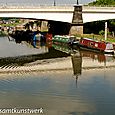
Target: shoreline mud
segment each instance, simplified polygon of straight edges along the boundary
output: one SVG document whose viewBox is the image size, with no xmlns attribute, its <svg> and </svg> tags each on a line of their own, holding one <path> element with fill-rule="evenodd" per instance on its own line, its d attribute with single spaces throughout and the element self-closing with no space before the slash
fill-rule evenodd
<svg viewBox="0 0 115 115">
<path fill-rule="evenodd" d="M 7 66 L 7 65 L 3 67 L 0 67 L 0 74 L 5 73 L 16 73 L 23 72 L 21 73 L 26 72 L 38 72 L 53 71 L 62 71 L 73 70 L 73 67 L 70 55 L 69 57 L 58 58 L 52 59 L 48 59 L 38 60 L 34 62 L 24 64 L 23 66 L 19 66 L 11 65 Z M 84 70 L 89 70 L 104 69 L 108 69 L 115 68 L 115 64 L 113 62 L 109 63 L 108 62 L 105 66 L 104 63 L 97 64 L 99 63 L 95 61 L 92 64 L 87 61 L 90 59 L 86 58 L 88 59 L 84 59 L 82 62 L 82 64 L 81 69 Z"/>
</svg>

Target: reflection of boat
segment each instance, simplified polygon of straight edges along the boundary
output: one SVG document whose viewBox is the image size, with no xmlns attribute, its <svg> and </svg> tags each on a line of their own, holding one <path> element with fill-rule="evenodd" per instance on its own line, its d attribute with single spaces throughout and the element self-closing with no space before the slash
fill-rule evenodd
<svg viewBox="0 0 115 115">
<path fill-rule="evenodd" d="M 36 41 L 40 41 L 42 36 L 40 33 L 39 34 L 35 34 L 33 37 L 33 40 Z"/>
<path fill-rule="evenodd" d="M 48 42 L 52 41 L 52 34 L 48 33 L 44 36 L 46 37 L 46 41 Z"/>
<path fill-rule="evenodd" d="M 71 48 L 67 46 L 62 44 L 63 45 L 59 44 L 61 45 L 58 44 L 58 45 L 54 43 L 53 42 L 52 47 L 57 50 L 65 53 L 70 55 L 71 54 L 72 63 L 73 69 L 73 73 L 75 77 L 76 75 L 76 79 L 80 74 L 81 76 L 82 66 L 82 60 L 81 53 L 78 51 L 74 52 Z"/>
<path fill-rule="evenodd" d="M 80 50 L 80 53 L 82 57 L 88 57 L 94 60 L 98 60 L 98 62 L 105 62 L 109 60 L 109 61 L 112 60 L 113 60 L 113 56 L 112 55 L 100 53 L 88 51 L 84 50 Z"/>
<path fill-rule="evenodd" d="M 59 45 L 58 43 L 58 45 L 54 43 L 53 42 L 52 47 L 55 49 L 66 53 L 70 53 L 71 51 L 71 49 L 69 47 L 62 44 Z"/>
<path fill-rule="evenodd" d="M 82 38 L 78 44 L 80 48 L 81 49 L 92 50 L 93 51 L 105 53 L 114 53 L 113 44 L 111 43 L 106 42 L 102 41 L 97 41 L 92 39 L 86 38 Z"/>
<path fill-rule="evenodd" d="M 52 46 L 52 34 L 48 33 L 45 35 L 46 39 L 46 44 L 48 48 L 51 48 Z"/>
</svg>

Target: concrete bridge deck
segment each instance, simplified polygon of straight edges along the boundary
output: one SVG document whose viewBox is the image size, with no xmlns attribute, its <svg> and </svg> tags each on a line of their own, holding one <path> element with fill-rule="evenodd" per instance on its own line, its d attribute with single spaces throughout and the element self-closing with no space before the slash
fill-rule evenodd
<svg viewBox="0 0 115 115">
<path fill-rule="evenodd" d="M 74 11 L 74 7 L 72 6 L 37 6 L 33 7 L 29 6 L 0 6 L 0 11 L 5 11 L 3 12 L 8 11 L 42 11 L 40 12 L 45 11 L 53 11 L 51 12 L 55 11 L 53 12 L 59 11 L 66 12 L 64 11 L 69 12 L 73 12 Z M 93 11 L 98 12 L 115 12 L 115 7 L 97 7 L 93 6 L 95 7 L 91 6 L 83 6 L 83 12 L 95 12 Z"/>
<path fill-rule="evenodd" d="M 71 23 L 72 21 L 73 14 L 74 10 L 74 7 L 72 6 L 0 6 L 0 17 L 4 17 L 8 16 L 9 17 L 13 17 L 13 16 L 18 18 L 22 17 L 20 18 L 33 18 L 37 19 L 42 18 L 42 19 L 58 21 L 67 22 Z M 82 9 L 83 23 L 95 21 L 102 20 L 115 19 L 115 7 L 97 7 L 83 6 Z M 68 18 L 63 18 L 66 17 Z"/>
</svg>

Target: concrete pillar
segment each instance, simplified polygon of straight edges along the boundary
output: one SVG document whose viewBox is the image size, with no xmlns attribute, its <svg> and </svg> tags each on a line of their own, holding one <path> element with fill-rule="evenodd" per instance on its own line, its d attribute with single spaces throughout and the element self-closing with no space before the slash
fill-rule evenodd
<svg viewBox="0 0 115 115">
<path fill-rule="evenodd" d="M 83 34 L 83 25 L 82 12 L 82 6 L 81 5 L 78 5 L 74 6 L 74 8 L 73 17 L 70 30 L 69 34 L 72 35 L 79 34 Z"/>
</svg>

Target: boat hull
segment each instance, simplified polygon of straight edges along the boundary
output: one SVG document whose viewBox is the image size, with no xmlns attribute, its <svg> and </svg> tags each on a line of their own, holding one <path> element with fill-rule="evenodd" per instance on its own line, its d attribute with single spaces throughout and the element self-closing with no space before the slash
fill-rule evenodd
<svg viewBox="0 0 115 115">
<path fill-rule="evenodd" d="M 92 51 L 100 53 L 110 54 L 114 54 L 114 50 L 102 50 L 95 48 L 90 47 L 83 45 L 76 43 L 78 44 L 73 44 L 78 46 L 76 47 L 82 50 Z M 74 47 L 75 47 L 75 46 L 74 45 Z"/>
</svg>

